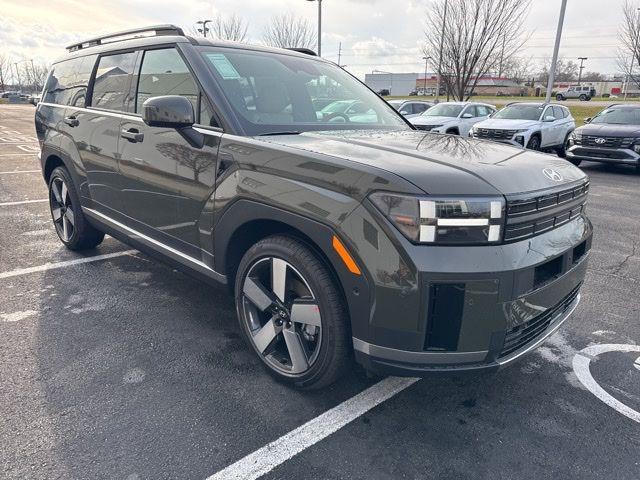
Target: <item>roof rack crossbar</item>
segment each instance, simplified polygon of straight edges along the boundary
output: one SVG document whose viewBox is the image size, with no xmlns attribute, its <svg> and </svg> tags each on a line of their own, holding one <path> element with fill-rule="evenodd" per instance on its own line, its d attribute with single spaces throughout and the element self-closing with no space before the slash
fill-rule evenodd
<svg viewBox="0 0 640 480">
<path fill-rule="evenodd" d="M 141 33 L 154 32 L 155 36 L 166 35 L 170 35 L 185 36 L 183 31 L 180 27 L 170 24 L 161 24 L 133 29 L 117 32 L 102 36 L 89 39 L 67 46 L 66 49 L 71 52 L 103 44 L 103 40 L 113 39 L 119 37 L 130 36 Z M 126 38 L 124 40 L 128 40 L 131 38 Z"/>
<path fill-rule="evenodd" d="M 308 48 L 296 47 L 287 48 L 287 50 L 288 50 L 313 56 L 317 56 L 316 52 Z"/>
</svg>

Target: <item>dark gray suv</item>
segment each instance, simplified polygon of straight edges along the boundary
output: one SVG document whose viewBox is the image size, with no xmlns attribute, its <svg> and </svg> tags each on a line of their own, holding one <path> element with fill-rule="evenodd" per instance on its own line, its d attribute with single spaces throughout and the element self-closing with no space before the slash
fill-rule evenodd
<svg viewBox="0 0 640 480">
<path fill-rule="evenodd" d="M 204 279 L 227 284 L 235 297 L 239 322 L 250 347 L 275 376 L 301 387 L 320 387 L 331 383 L 354 359 L 373 372 L 413 375 L 436 371 L 496 369 L 532 350 L 553 333 L 577 306 L 593 230 L 584 210 L 589 184 L 585 174 L 565 160 L 496 143 L 416 131 L 382 99 L 341 68 L 306 51 L 300 52 L 190 38 L 177 27 L 165 25 L 114 34 L 72 45 L 67 55 L 54 64 L 35 115 L 44 177 L 49 187 L 51 214 L 60 239 L 70 250 L 96 248 L 106 233 Z M 339 100 L 359 101 L 364 107 L 361 115 L 322 115 L 316 106 Z"/>
</svg>

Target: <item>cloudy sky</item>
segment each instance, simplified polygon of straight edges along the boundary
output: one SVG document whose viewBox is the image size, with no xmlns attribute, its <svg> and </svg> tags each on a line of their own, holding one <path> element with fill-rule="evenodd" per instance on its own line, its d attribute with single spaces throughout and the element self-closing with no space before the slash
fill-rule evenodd
<svg viewBox="0 0 640 480">
<path fill-rule="evenodd" d="M 49 63 L 64 53 L 64 46 L 75 40 L 132 27 L 162 23 L 173 23 L 189 30 L 197 19 L 210 18 L 217 13 L 226 14 L 235 13 L 248 20 L 250 42 L 260 43 L 264 26 L 275 13 L 292 12 L 316 24 L 317 4 L 303 0 L 26 0 L 0 0 L 0 44 L 5 48 L 1 51 L 16 61 L 32 59 Z M 432 0 L 323 0 L 323 56 L 337 62 L 338 46 L 342 41 L 342 62 L 352 72 L 360 76 L 375 69 L 394 72 L 419 72 L 424 69 L 419 48 L 423 40 L 425 11 Z M 617 35 L 623 0 L 569 0 L 560 55 L 570 59 L 587 56 L 586 70 L 616 73 L 615 55 L 618 44 Z M 531 36 L 521 55 L 540 63 L 551 55 L 560 4 L 560 0 L 533 0 L 531 10 L 526 20 L 526 27 Z"/>
</svg>

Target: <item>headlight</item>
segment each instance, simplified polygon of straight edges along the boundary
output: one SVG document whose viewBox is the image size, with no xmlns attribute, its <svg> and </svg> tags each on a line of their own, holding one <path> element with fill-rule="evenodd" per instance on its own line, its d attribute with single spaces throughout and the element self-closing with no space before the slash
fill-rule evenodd
<svg viewBox="0 0 640 480">
<path fill-rule="evenodd" d="M 501 240 L 505 206 L 504 199 L 500 197 L 422 197 L 382 192 L 375 192 L 369 197 L 373 204 L 412 242 L 427 244 L 477 244 L 496 243 Z"/>
<path fill-rule="evenodd" d="M 579 132 L 573 131 L 570 136 L 570 138 L 576 140 L 576 139 L 580 140 L 582 138 L 582 134 Z"/>
</svg>

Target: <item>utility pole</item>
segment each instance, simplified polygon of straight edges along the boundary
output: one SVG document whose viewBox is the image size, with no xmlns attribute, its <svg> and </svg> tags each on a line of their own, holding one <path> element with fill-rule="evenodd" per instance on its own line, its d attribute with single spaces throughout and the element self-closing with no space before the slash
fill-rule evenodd
<svg viewBox="0 0 640 480">
<path fill-rule="evenodd" d="M 552 91 L 553 86 L 555 78 L 555 73 L 558 54 L 561 38 L 564 19 L 566 8 L 567 0 L 562 0 L 556 35 L 552 61 L 550 69 L 545 101 L 546 103 L 550 102 Z"/>
<path fill-rule="evenodd" d="M 428 56 L 424 56 L 423 58 L 425 61 L 424 81 L 424 86 L 423 95 L 426 96 L 427 94 L 427 80 L 428 64 L 428 60 L 432 58 Z"/>
<path fill-rule="evenodd" d="M 581 84 L 581 82 L 582 72 L 584 67 L 583 65 L 584 61 L 588 59 L 587 57 L 578 57 L 578 60 L 580 60 L 579 74 L 578 81 L 578 86 L 582 85 Z"/>
<path fill-rule="evenodd" d="M 628 89 L 629 78 L 633 79 L 632 72 L 633 74 L 633 68 L 638 46 L 638 42 L 640 34 L 640 22 L 636 21 L 636 35 L 630 67 L 629 71 L 629 75 L 627 76 L 627 80 L 625 84 L 624 94 L 624 98 L 626 101 Z M 637 11 L 640 12 L 640 8 L 638 8 Z"/>
<path fill-rule="evenodd" d="M 339 42 L 339 46 L 338 59 L 338 66 L 341 66 L 341 42 Z"/>
<path fill-rule="evenodd" d="M 446 20 L 448 2 L 449 1 L 445 0 L 444 5 L 444 9 L 442 21 L 442 26 L 440 43 L 439 54 L 438 70 L 437 75 L 437 80 L 435 96 L 435 103 L 438 103 L 439 99 L 442 65 L 443 45 L 445 32 Z"/>
</svg>

